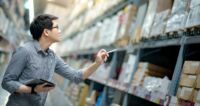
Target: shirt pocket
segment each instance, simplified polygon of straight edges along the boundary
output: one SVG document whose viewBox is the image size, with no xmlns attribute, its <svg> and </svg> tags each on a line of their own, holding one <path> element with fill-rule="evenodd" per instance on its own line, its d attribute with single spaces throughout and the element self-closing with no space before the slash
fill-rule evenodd
<svg viewBox="0 0 200 106">
<path fill-rule="evenodd" d="M 36 71 L 40 70 L 41 65 L 40 62 L 34 61 L 30 61 L 28 67 L 29 65 L 29 68 L 30 70 L 35 72 Z"/>
<path fill-rule="evenodd" d="M 24 74 L 26 77 L 31 78 L 40 78 L 41 76 L 39 75 L 42 75 L 40 65 L 40 63 L 35 61 L 29 61 L 28 66 L 28 70 L 25 71 Z"/>
</svg>

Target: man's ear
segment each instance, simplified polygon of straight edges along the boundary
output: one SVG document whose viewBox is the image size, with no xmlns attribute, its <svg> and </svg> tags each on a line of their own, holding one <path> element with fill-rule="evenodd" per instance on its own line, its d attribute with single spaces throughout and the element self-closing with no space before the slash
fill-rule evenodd
<svg viewBox="0 0 200 106">
<path fill-rule="evenodd" d="M 44 29 L 43 32 L 45 36 L 48 36 L 49 32 L 49 30 L 48 29 Z"/>
</svg>

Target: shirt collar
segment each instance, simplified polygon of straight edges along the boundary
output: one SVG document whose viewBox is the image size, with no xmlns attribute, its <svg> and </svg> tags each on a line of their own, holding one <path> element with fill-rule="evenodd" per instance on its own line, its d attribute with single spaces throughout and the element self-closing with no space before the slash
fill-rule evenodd
<svg viewBox="0 0 200 106">
<path fill-rule="evenodd" d="M 48 55 L 51 51 L 48 47 L 47 52 L 43 51 L 38 41 L 36 40 L 34 40 L 33 43 L 35 48 L 37 52 L 41 52 L 46 55 Z"/>
</svg>

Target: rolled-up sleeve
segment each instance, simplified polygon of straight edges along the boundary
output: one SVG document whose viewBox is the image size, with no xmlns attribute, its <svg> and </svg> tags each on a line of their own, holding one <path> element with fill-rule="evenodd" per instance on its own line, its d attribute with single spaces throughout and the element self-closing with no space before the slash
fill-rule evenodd
<svg viewBox="0 0 200 106">
<path fill-rule="evenodd" d="M 12 57 L 9 63 L 3 78 L 2 84 L 2 88 L 3 88 L 9 92 L 12 93 L 16 91 L 16 90 L 23 84 L 19 82 L 18 79 L 24 68 L 26 64 L 27 60 L 27 54 L 28 54 L 25 48 L 21 47 L 19 48 L 13 52 Z"/>
<path fill-rule="evenodd" d="M 55 72 L 64 77 L 76 83 L 82 82 L 83 81 L 83 77 L 82 72 L 81 70 L 77 70 L 71 67 L 64 62 L 63 59 L 59 58 L 61 57 L 56 56 L 56 65 Z"/>
</svg>

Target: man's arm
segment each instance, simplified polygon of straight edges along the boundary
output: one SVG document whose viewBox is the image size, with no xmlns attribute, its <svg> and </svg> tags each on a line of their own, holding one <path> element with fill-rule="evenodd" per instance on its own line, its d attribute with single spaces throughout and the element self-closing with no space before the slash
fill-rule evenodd
<svg viewBox="0 0 200 106">
<path fill-rule="evenodd" d="M 75 69 L 66 64 L 60 57 L 56 57 L 56 70 L 55 68 L 56 73 L 57 73 L 62 76 L 68 79 L 77 83 L 81 82 L 84 79 L 88 78 L 105 60 L 106 62 L 107 56 L 108 58 L 108 53 L 104 50 L 103 49 L 101 50 L 97 53 L 97 56 L 94 63 L 93 63 L 88 67 L 84 69 L 78 70 Z"/>
<path fill-rule="evenodd" d="M 15 51 L 14 51 L 11 59 L 4 75 L 4 77 L 2 83 L 2 87 L 6 90 L 11 93 L 16 92 L 22 92 L 26 93 L 31 91 L 31 88 L 22 84 L 23 83 L 18 82 L 18 78 L 22 72 L 26 64 L 27 60 L 27 52 L 25 48 L 21 47 L 19 48 Z"/>
</svg>

